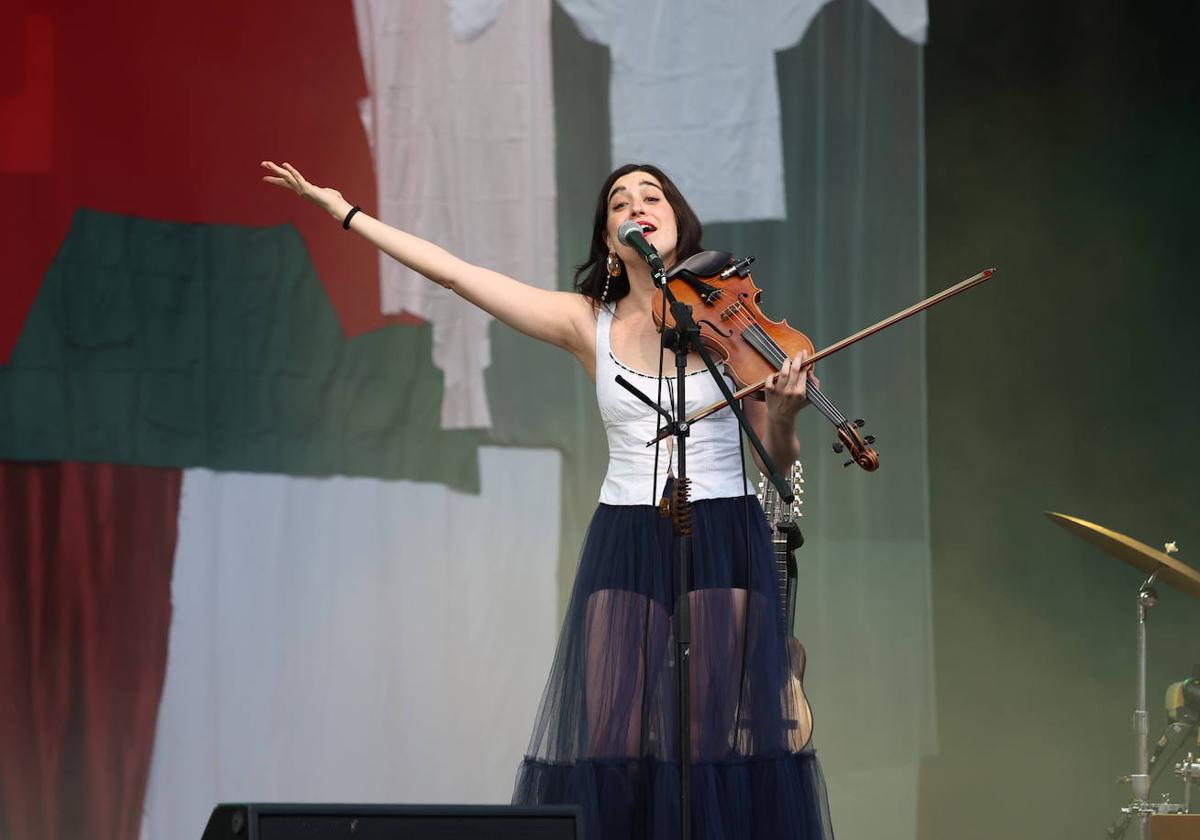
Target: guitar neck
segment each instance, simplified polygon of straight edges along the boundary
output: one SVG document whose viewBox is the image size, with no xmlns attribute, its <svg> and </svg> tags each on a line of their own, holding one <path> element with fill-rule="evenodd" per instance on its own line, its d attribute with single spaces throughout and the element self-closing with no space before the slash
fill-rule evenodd
<svg viewBox="0 0 1200 840">
<path fill-rule="evenodd" d="M 786 622 L 789 614 L 789 561 L 788 540 L 785 532 L 776 527 L 772 541 L 776 565 L 779 600 L 780 617 Z"/>
<path fill-rule="evenodd" d="M 794 595 L 793 582 L 795 574 L 794 561 L 791 557 L 789 528 L 794 517 L 799 517 L 800 496 L 803 492 L 803 471 L 800 462 L 795 462 L 792 467 L 790 479 L 797 497 L 793 506 L 783 505 L 773 484 L 765 479 L 760 484 L 759 499 L 772 531 L 772 544 L 776 565 L 780 617 L 789 627 L 793 615 Z"/>
</svg>

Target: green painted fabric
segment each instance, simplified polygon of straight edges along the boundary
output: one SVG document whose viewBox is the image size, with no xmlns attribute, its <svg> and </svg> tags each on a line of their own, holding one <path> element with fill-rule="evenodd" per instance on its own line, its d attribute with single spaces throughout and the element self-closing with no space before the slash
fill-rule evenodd
<svg viewBox="0 0 1200 840">
<path fill-rule="evenodd" d="M 441 375 L 431 363 L 428 328 L 391 328 L 346 341 L 299 236 L 291 226 L 260 229 L 151 221 L 81 210 L 49 271 L 9 365 L 0 369 L 0 457 L 21 460 L 74 460 L 308 475 L 340 474 L 440 482 L 469 492 L 478 489 L 476 449 L 483 434 L 439 429 Z"/>
</svg>

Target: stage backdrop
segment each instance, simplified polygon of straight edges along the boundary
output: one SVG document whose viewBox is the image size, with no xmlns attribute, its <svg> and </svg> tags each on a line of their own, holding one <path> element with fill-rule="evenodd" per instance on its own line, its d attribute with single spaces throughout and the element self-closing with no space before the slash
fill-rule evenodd
<svg viewBox="0 0 1200 840">
<path fill-rule="evenodd" d="M 0 784 L 0 825 L 14 838 L 189 836 L 215 799 L 506 800 L 606 457 L 591 384 L 571 360 L 493 323 L 487 328 L 486 427 L 446 428 L 447 374 L 430 326 L 381 312 L 377 256 L 307 205 L 258 183 L 258 160 L 283 158 L 377 213 L 378 170 L 360 104 L 372 89 L 351 4 L 320 4 L 297 18 L 289 5 L 217 3 L 195 10 L 137 1 L 114 10 L 30 2 L 5 10 L 0 105 L 6 126 L 0 159 L 6 275 L 0 398 L 0 456 L 6 459 L 5 531 L 38 535 L 4 542 L 5 594 L 13 627 L 0 641 L 9 699 L 0 720 L 6 762 Z M 820 366 L 827 394 L 878 439 L 884 466 L 875 476 L 842 468 L 827 421 L 809 410 L 800 422 L 807 482 L 798 631 L 810 651 L 809 687 L 840 836 L 915 837 L 919 761 L 937 748 L 932 655 L 924 332 L 915 321 Z M 704 244 L 753 256 L 766 307 L 825 345 L 926 293 L 922 49 L 923 3 L 775 3 L 797 38 L 760 46 L 777 86 L 784 218 L 709 224 Z M 595 29 L 542 2 L 553 77 L 558 287 L 569 288 L 571 269 L 585 254 L 595 190 L 614 162 L 610 92 L 618 71 Z M 152 562 L 132 608 L 124 586 L 97 600 L 45 588 L 65 535 L 89 534 L 75 563 L 85 583 Z M 95 671 L 101 629 L 119 612 L 143 647 L 138 669 Z M 153 469 L 154 494 L 89 471 L 92 464 Z M 121 529 L 71 503 L 108 485 Z M 158 522 L 152 559 L 130 549 L 143 522 Z M 927 283 L 938 289 L 983 266 L 965 260 Z M 35 497 L 43 500 L 35 529 L 11 530 Z M 737 183 L 744 163 L 731 157 L 712 178 Z M 673 172 L 669 141 L 656 163 Z M 130 710 L 117 720 L 94 709 Z"/>
<path fill-rule="evenodd" d="M 969 4 L 937 1 L 927 58 L 930 278 L 981 258 L 1001 268 L 988 294 L 974 294 L 928 320 L 931 472 L 940 749 L 923 771 L 923 838 L 1100 837 L 1130 798 L 1129 786 L 1115 782 L 1134 768 L 1135 594 L 1143 576 L 1045 520 L 1046 509 L 1082 516 L 1157 547 L 1176 539 L 1183 560 L 1200 569 L 1198 451 L 1189 441 L 1200 422 L 1200 391 L 1194 361 L 1200 348 L 1200 298 L 1194 273 L 1200 254 L 1195 222 L 1200 216 L 1200 73 L 1189 48 L 1200 22 L 1197 4 L 1092 3 L 1085 11 L 1028 0 L 978 0 Z M 1159 603 L 1150 614 L 1149 705 L 1152 742 L 1166 725 L 1164 690 L 1200 664 L 1200 603 L 1160 582 Z M 1182 784 L 1168 772 L 1158 790 L 1182 802 Z"/>
</svg>

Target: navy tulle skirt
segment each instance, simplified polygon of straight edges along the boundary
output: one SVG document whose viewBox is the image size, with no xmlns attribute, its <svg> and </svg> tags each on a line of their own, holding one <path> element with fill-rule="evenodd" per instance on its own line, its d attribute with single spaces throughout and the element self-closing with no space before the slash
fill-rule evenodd
<svg viewBox="0 0 1200 840">
<path fill-rule="evenodd" d="M 677 545 L 669 522 L 653 507 L 600 505 L 591 521 L 558 647 L 527 754 L 520 768 L 513 800 L 517 804 L 579 803 L 583 808 L 588 840 L 670 840 L 679 836 L 674 615 Z M 701 840 L 831 839 L 823 777 L 803 724 L 807 714 L 789 658 L 788 643 L 779 608 L 776 572 L 767 525 L 755 498 L 702 500 L 694 503 L 691 668 L 693 837 Z"/>
</svg>

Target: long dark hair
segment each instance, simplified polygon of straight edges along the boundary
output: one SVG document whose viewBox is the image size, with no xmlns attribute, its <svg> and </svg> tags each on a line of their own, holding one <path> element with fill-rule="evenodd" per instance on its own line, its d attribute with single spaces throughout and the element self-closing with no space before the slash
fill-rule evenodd
<svg viewBox="0 0 1200 840">
<path fill-rule="evenodd" d="M 591 243 L 587 260 L 576 267 L 574 278 L 576 290 L 597 303 L 605 302 L 614 303 L 629 293 L 629 281 L 623 265 L 619 276 L 608 278 L 606 267 L 608 248 L 605 242 L 609 193 L 617 180 L 632 172 L 643 171 L 655 177 L 661 184 L 664 196 L 675 214 L 677 231 L 677 243 L 674 255 L 676 263 L 701 251 L 702 226 L 696 215 L 673 182 L 663 171 L 654 165 L 630 163 L 620 166 L 607 177 L 600 191 L 595 210 Z M 609 288 L 605 299 L 601 299 L 607 280 Z"/>
</svg>

